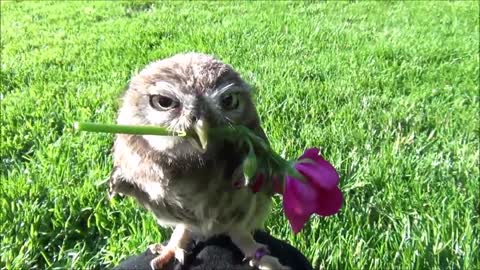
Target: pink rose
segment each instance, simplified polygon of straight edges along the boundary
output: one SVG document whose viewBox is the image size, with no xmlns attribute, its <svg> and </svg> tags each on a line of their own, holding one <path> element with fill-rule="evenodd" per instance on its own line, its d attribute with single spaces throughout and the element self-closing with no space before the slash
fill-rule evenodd
<svg viewBox="0 0 480 270">
<path fill-rule="evenodd" d="M 290 223 L 294 233 L 298 233 L 313 213 L 323 216 L 329 216 L 338 212 L 343 203 L 343 196 L 338 187 L 339 177 L 334 167 L 319 155 L 319 149 L 315 148 L 310 148 L 305 151 L 294 166 L 297 171 L 304 176 L 305 182 L 290 176 L 285 177 L 285 184 L 283 192 L 283 205 L 285 214 Z"/>
</svg>

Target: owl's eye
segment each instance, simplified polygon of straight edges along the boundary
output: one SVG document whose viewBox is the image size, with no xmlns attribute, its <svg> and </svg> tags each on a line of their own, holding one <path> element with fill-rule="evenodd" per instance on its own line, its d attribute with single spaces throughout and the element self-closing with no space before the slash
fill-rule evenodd
<svg viewBox="0 0 480 270">
<path fill-rule="evenodd" d="M 221 107 L 225 110 L 233 110 L 238 108 L 239 104 L 239 99 L 237 94 L 233 94 L 229 93 L 230 94 L 226 94 L 221 97 Z"/>
<path fill-rule="evenodd" d="M 176 108 L 179 106 L 179 102 L 176 100 L 170 97 L 161 95 L 151 95 L 150 98 L 150 104 L 154 109 L 161 110 L 168 110 Z"/>
</svg>

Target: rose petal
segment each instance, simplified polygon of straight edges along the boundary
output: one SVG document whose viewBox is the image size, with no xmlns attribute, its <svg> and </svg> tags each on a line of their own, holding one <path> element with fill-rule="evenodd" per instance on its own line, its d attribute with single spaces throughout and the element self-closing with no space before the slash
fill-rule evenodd
<svg viewBox="0 0 480 270">
<path fill-rule="evenodd" d="M 307 211 L 298 211 L 298 208 L 302 209 L 302 204 L 297 194 L 291 189 L 287 187 L 284 192 L 283 199 L 283 204 L 284 212 L 291 226 L 293 231 L 295 234 L 299 232 L 308 220 L 312 212 L 307 214 Z"/>
<path fill-rule="evenodd" d="M 310 163 L 299 163 L 295 164 L 295 168 L 303 175 L 310 179 L 311 182 L 319 188 L 330 189 L 334 187 L 338 184 L 339 180 L 339 176 L 335 169 L 332 165 L 322 158 L 320 162 Z"/>
<path fill-rule="evenodd" d="M 233 182 L 233 184 L 234 188 L 238 188 L 237 189 L 241 188 L 244 182 L 243 179 L 239 179 Z"/>
<path fill-rule="evenodd" d="M 299 159 L 295 166 L 298 172 L 306 178 L 307 182 L 303 182 L 289 176 L 285 180 L 285 188 L 283 192 L 283 205 L 285 214 L 295 234 L 299 232 L 313 213 L 323 216 L 329 216 L 337 213 L 342 206 L 343 202 L 343 195 L 337 186 L 339 181 L 339 175 L 333 166 L 319 155 L 319 148 L 308 148 Z M 302 159 L 309 159 L 309 162 L 302 162 Z"/>
<path fill-rule="evenodd" d="M 256 178 L 253 184 L 249 186 L 251 187 L 250 188 L 253 193 L 257 193 L 261 188 L 265 178 L 263 174 L 259 173 L 260 174 L 257 174 Z"/>
<path fill-rule="evenodd" d="M 326 190 L 318 189 L 317 197 L 317 201 L 316 205 L 317 207 L 315 212 L 319 215 L 324 216 L 329 216 L 337 213 L 343 204 L 343 195 L 339 188 L 336 187 L 330 190 Z"/>
<path fill-rule="evenodd" d="M 286 177 L 287 181 L 285 189 L 284 196 L 287 190 L 289 191 L 287 196 L 291 196 L 296 199 L 291 201 L 296 203 L 295 210 L 298 214 L 303 213 L 307 213 L 312 214 L 315 210 L 315 204 L 318 199 L 317 196 L 316 190 L 310 186 L 308 184 L 296 179 L 292 177 Z"/>
<path fill-rule="evenodd" d="M 306 184 L 300 181 L 290 177 L 286 177 L 286 185 L 283 196 L 283 206 L 285 214 L 291 225 L 294 232 L 298 233 L 306 222 L 307 222 L 310 216 L 315 213 L 318 207 L 317 202 L 319 199 L 316 194 L 314 189 L 310 187 Z"/>
<path fill-rule="evenodd" d="M 284 190 L 284 185 L 276 175 L 272 176 L 273 185 L 273 189 L 275 193 L 282 194 L 283 196 Z"/>
<path fill-rule="evenodd" d="M 319 155 L 320 150 L 317 148 L 309 148 L 305 150 L 303 154 L 298 160 L 305 159 L 309 159 L 316 160 L 316 159 Z"/>
<path fill-rule="evenodd" d="M 310 217 L 310 215 L 298 215 L 291 213 L 287 212 L 287 210 L 285 210 L 285 214 L 291 226 L 294 233 L 295 234 L 296 234 L 301 231 L 301 230 Z"/>
</svg>

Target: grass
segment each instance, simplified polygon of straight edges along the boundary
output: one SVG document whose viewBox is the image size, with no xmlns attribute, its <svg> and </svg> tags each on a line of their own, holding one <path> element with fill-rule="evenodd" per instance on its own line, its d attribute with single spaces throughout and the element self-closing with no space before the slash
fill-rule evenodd
<svg viewBox="0 0 480 270">
<path fill-rule="evenodd" d="M 76 120 L 108 123 L 114 121 L 120 93 L 133 73 L 151 61 L 185 51 L 198 51 L 213 54 L 236 67 L 258 90 L 258 109 L 274 148 L 291 158 L 297 157 L 308 146 L 322 146 L 324 154 L 339 170 L 346 202 L 340 214 L 330 218 L 313 218 L 299 235 L 293 236 L 278 204 L 266 225 L 270 232 L 299 248 L 317 268 L 338 269 L 480 269 L 479 176 L 479 5 L 477 1 L 439 2 L 335 2 L 331 3 L 293 2 L 214 3 L 196 2 L 65 2 L 1 2 L 1 111 L 0 268 L 15 269 L 73 268 L 103 268 L 115 265 L 128 256 L 141 252 L 151 243 L 166 239 L 169 233 L 157 227 L 152 216 L 128 199 L 109 203 L 106 198 L 106 186 L 100 183 L 108 176 L 111 166 L 110 148 L 113 136 L 104 134 L 73 133 L 71 125 Z"/>
</svg>

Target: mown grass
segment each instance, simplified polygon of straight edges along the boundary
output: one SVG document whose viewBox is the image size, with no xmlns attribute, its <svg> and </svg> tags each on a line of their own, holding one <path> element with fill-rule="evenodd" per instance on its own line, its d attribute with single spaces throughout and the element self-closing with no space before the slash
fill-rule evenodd
<svg viewBox="0 0 480 270">
<path fill-rule="evenodd" d="M 133 73 L 151 61 L 185 51 L 197 51 L 213 54 L 235 66 L 258 90 L 258 106 L 265 128 L 274 148 L 291 158 L 298 156 L 306 146 L 322 146 L 324 154 L 339 170 L 346 202 L 340 214 L 330 218 L 314 218 L 299 235 L 293 236 L 278 204 L 266 227 L 272 234 L 288 241 L 301 250 L 316 267 L 329 269 L 442 268 L 480 269 L 479 182 L 479 9 L 478 2 L 339 2 L 329 3 L 295 2 L 212 3 L 202 2 L 64 2 L 1 2 L 1 111 L 0 268 L 16 269 L 57 268 L 102 268 L 115 265 L 127 256 L 143 251 L 147 245 L 165 239 L 169 232 L 159 229 L 151 216 L 130 200 L 107 201 L 105 184 L 96 184 L 107 178 L 111 167 L 110 150 L 113 136 L 101 134 L 75 134 L 70 127 L 73 121 L 113 122 L 118 104 L 117 98 Z"/>
</svg>

